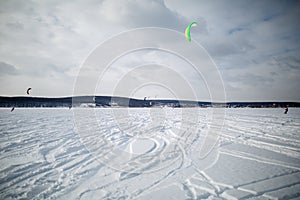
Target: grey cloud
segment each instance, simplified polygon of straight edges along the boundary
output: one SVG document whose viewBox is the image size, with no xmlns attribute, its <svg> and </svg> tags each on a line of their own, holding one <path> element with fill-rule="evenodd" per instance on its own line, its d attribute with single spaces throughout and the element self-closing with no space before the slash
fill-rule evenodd
<svg viewBox="0 0 300 200">
<path fill-rule="evenodd" d="M 273 76 L 278 76 L 278 73 L 277 72 L 273 72 L 273 71 L 269 73 Z"/>
<path fill-rule="evenodd" d="M 274 57 L 274 60 L 277 62 L 274 64 L 278 64 L 283 70 L 295 70 L 299 71 L 300 69 L 300 59 L 295 57 L 296 56 L 287 56 L 285 57 Z"/>
<path fill-rule="evenodd" d="M 175 12 L 168 9 L 162 0 L 150 0 L 152 1 L 144 0 L 129 0 L 125 1 L 121 0 L 113 1 L 106 0 L 102 2 L 100 11 L 103 16 L 108 20 L 112 22 L 117 23 L 123 26 L 136 27 L 144 27 L 151 26 L 166 27 L 178 30 L 183 30 L 187 23 L 186 19 L 182 16 Z"/>
<path fill-rule="evenodd" d="M 7 13 L 23 13 L 29 15 L 33 14 L 35 13 L 35 9 L 33 8 L 37 5 L 34 1 L 30 0 L 25 2 L 23 1 L 12 0 L 10 1 L 1 1 L 0 5 L 0 14 Z"/>
<path fill-rule="evenodd" d="M 24 66 L 23 69 L 23 74 L 28 76 L 31 77 L 37 76 L 41 77 L 45 77 L 50 76 L 55 77 L 59 76 L 64 77 L 68 76 L 68 73 L 70 69 L 70 66 L 60 66 L 53 64 L 38 64 L 34 65 L 34 64 L 30 66 L 25 68 Z"/>
<path fill-rule="evenodd" d="M 17 22 L 10 22 L 6 23 L 6 26 L 10 28 L 15 31 L 18 31 L 23 29 L 24 27 L 24 26 L 21 22 L 15 21 Z"/>
<path fill-rule="evenodd" d="M 232 76 L 226 79 L 230 82 L 237 83 L 238 83 L 242 84 L 246 86 L 254 86 L 254 87 L 258 86 L 262 87 L 264 85 L 268 85 L 272 84 L 273 81 L 274 83 L 274 79 L 269 77 L 263 76 L 258 75 L 250 73 L 245 73 L 247 74 L 235 75 L 237 76 Z M 240 85 L 241 87 L 243 86 L 241 85 Z"/>
<path fill-rule="evenodd" d="M 15 75 L 19 73 L 16 67 L 12 65 L 5 62 L 0 61 L 0 74 L 1 76 L 8 75 Z"/>
<path fill-rule="evenodd" d="M 67 73 L 70 69 L 69 67 L 65 66 L 58 66 L 53 64 L 45 65 L 40 66 L 39 64 L 28 67 L 23 66 L 17 67 L 13 65 L 9 64 L 5 62 L 0 61 L 0 74 L 1 76 L 8 75 L 25 75 L 29 77 L 33 77 L 37 76 L 42 77 L 46 77 L 50 74 L 51 76 L 55 76 L 55 74 L 62 74 L 67 75 Z"/>
<path fill-rule="evenodd" d="M 255 47 L 249 43 L 246 39 L 230 39 L 228 38 L 223 40 L 221 39 L 214 39 L 214 41 L 211 41 L 209 40 L 204 44 L 206 48 L 210 54 L 213 58 L 224 57 L 228 56 L 244 54 L 248 52 L 246 51 L 250 51 L 255 49 Z"/>
</svg>

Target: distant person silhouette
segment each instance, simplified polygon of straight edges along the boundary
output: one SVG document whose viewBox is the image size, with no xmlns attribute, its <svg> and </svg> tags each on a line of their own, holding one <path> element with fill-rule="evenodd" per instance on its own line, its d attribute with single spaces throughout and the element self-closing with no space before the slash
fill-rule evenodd
<svg viewBox="0 0 300 200">
<path fill-rule="evenodd" d="M 286 106 L 284 114 L 287 114 L 288 112 L 288 107 Z"/>
</svg>

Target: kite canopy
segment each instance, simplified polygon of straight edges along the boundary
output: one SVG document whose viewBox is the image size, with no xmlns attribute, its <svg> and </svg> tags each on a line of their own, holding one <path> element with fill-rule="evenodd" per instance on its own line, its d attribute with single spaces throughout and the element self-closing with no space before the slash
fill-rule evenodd
<svg viewBox="0 0 300 200">
<path fill-rule="evenodd" d="M 195 22 L 193 22 L 189 24 L 185 31 L 185 35 L 187 40 L 190 42 L 191 40 L 190 30 L 192 26 L 193 27 L 197 25 L 197 23 Z"/>
<path fill-rule="evenodd" d="M 29 91 L 32 89 L 30 88 L 27 89 L 27 93 L 29 96 Z"/>
</svg>

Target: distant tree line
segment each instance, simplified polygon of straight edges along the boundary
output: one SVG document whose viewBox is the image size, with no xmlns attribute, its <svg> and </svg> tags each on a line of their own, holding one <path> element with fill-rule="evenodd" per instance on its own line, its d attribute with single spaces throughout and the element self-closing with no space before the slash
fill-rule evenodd
<svg viewBox="0 0 300 200">
<path fill-rule="evenodd" d="M 231 102 L 223 103 L 205 102 L 173 100 L 165 100 L 153 99 L 155 100 L 148 99 L 146 100 L 121 97 L 99 96 L 78 96 L 76 97 L 47 98 L 39 97 L 0 97 L 0 107 L 79 107 L 85 105 L 96 107 L 166 107 L 164 106 L 171 107 L 227 107 L 231 108 L 248 107 L 255 108 L 280 107 L 300 107 L 300 102 Z"/>
</svg>

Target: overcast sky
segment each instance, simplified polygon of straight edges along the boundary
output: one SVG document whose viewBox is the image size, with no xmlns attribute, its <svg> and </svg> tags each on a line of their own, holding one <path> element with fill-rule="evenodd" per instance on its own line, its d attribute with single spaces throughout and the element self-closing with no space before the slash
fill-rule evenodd
<svg viewBox="0 0 300 200">
<path fill-rule="evenodd" d="M 203 46 L 216 65 L 220 72 L 223 80 L 228 101 L 300 101 L 300 1 L 259 0 L 255 1 L 239 1 L 159 0 L 120 0 L 54 1 L 31 1 L 12 0 L 0 2 L 0 96 L 14 96 L 25 95 L 27 87 L 32 87 L 32 96 L 68 96 L 73 94 L 74 84 L 81 66 L 96 47 L 113 36 L 135 28 L 152 27 L 158 27 L 171 29 L 184 33 L 186 26 L 193 21 L 197 22 L 199 26 L 192 28 L 192 40 Z M 179 68 L 186 64 L 176 59 L 166 52 L 148 51 L 143 50 L 123 57 L 117 62 L 116 66 L 104 78 L 117 83 L 120 79 L 114 80 L 118 73 L 126 73 L 130 79 L 138 79 L 147 72 L 147 80 L 151 81 L 150 73 L 145 71 L 152 69 L 156 77 L 160 76 L 159 71 L 167 79 L 172 79 L 170 70 L 179 70 L 182 76 L 196 88 L 202 91 L 202 86 L 194 80 L 189 67 Z M 168 89 L 154 84 L 138 91 L 130 91 L 133 97 L 151 96 L 159 98 L 167 98 L 172 96 Z M 147 64 L 151 60 L 165 60 L 163 64 L 168 65 L 168 69 L 158 65 L 133 73 L 125 70 L 130 64 L 135 63 L 139 65 Z M 97 95 L 110 94 L 107 84 L 105 90 L 96 90 Z M 200 100 L 209 100 L 208 96 L 200 96 Z"/>
</svg>

